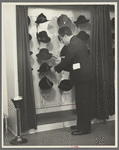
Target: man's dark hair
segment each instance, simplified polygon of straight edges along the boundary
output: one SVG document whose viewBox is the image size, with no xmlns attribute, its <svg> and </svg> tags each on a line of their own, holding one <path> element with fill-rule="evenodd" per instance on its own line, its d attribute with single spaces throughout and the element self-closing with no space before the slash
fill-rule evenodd
<svg viewBox="0 0 119 150">
<path fill-rule="evenodd" d="M 71 36 L 72 34 L 72 32 L 70 28 L 66 26 L 59 28 L 58 32 L 60 36 L 64 37 L 64 35 Z"/>
</svg>

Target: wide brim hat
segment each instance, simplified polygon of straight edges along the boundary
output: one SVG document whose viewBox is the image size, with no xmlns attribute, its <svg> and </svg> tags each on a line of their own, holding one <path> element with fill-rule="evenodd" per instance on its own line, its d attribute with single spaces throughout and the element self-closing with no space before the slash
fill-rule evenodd
<svg viewBox="0 0 119 150">
<path fill-rule="evenodd" d="M 37 34 L 37 38 L 39 42 L 47 43 L 51 41 L 51 39 L 48 35 L 46 31 L 42 31 L 38 33 Z"/>
<path fill-rule="evenodd" d="M 42 72 L 46 72 L 51 70 L 49 69 L 53 66 L 49 66 L 45 61 L 43 64 L 42 63 L 40 67 L 37 71 L 41 73 Z"/>
<path fill-rule="evenodd" d="M 77 25 L 80 25 L 88 23 L 90 20 L 86 19 L 84 15 L 80 15 L 74 23 Z"/>
<path fill-rule="evenodd" d="M 53 85 L 53 81 L 52 83 L 45 75 L 39 82 L 39 87 L 44 90 L 51 89 Z"/>
<path fill-rule="evenodd" d="M 59 27 L 60 28 L 66 26 L 70 28 L 71 28 L 72 23 L 70 19 L 69 19 L 67 15 L 63 14 L 62 15 L 58 17 L 57 22 L 57 23 Z"/>
<path fill-rule="evenodd" d="M 36 58 L 37 57 L 42 60 L 49 60 L 52 56 L 51 52 L 50 54 L 49 51 L 49 50 L 45 48 L 42 48 L 38 54 L 36 54 Z"/>
<path fill-rule="evenodd" d="M 70 80 L 66 79 L 65 79 L 61 81 L 58 87 L 60 90 L 64 91 L 68 91 L 72 89 L 73 85 L 72 85 Z"/>
<path fill-rule="evenodd" d="M 47 20 L 46 16 L 42 13 L 36 18 L 38 19 L 34 22 L 38 24 L 47 22 L 48 21 L 50 20 Z"/>
<path fill-rule="evenodd" d="M 39 42 L 48 43 L 51 41 L 51 38 L 49 37 L 45 38 L 40 38 L 42 39 L 38 38 L 38 40 Z"/>
<path fill-rule="evenodd" d="M 90 36 L 84 31 L 80 31 L 76 36 L 83 41 L 87 41 L 88 40 Z"/>
</svg>

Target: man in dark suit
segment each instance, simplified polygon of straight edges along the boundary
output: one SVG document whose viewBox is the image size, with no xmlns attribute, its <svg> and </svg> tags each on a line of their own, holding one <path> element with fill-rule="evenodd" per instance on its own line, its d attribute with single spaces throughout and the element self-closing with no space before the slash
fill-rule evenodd
<svg viewBox="0 0 119 150">
<path fill-rule="evenodd" d="M 67 27 L 63 27 L 58 30 L 60 42 L 61 41 L 65 45 L 67 45 L 67 49 L 65 57 L 57 66 L 51 68 L 51 70 L 54 74 L 55 72 L 59 73 L 63 70 L 66 70 L 67 67 L 70 68 L 70 76 L 71 82 L 75 87 L 75 97 L 76 103 L 77 121 L 77 125 L 75 126 L 71 126 L 71 129 L 76 129 L 76 131 L 73 131 L 72 134 L 74 135 L 78 135 L 89 134 L 91 131 L 91 121 L 90 108 L 92 88 L 92 69 L 90 63 L 88 52 L 88 50 L 86 44 L 77 37 L 72 35 L 72 31 Z"/>
</svg>

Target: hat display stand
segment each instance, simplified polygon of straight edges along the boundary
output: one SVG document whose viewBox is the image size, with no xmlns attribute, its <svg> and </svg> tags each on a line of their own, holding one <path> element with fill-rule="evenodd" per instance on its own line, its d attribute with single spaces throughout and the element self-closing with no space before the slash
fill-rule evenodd
<svg viewBox="0 0 119 150">
<path fill-rule="evenodd" d="M 20 108 L 22 101 L 22 97 L 20 96 L 18 96 L 14 98 L 13 97 L 12 101 L 16 109 L 17 117 L 17 137 L 16 135 L 15 139 L 11 140 L 10 143 L 10 144 L 14 145 L 18 145 L 23 144 L 28 142 L 28 140 L 24 138 L 20 135 L 21 130 L 20 126 L 21 127 L 20 113 Z"/>
<path fill-rule="evenodd" d="M 37 60 L 40 65 L 39 69 L 36 71 L 40 72 L 38 73 L 43 75 L 41 80 L 39 82 L 40 84 L 42 80 L 43 83 L 42 79 L 44 79 L 48 71 L 50 71 L 51 66 L 48 65 L 48 64 L 45 66 L 42 65 L 48 63 L 52 57 L 53 56 L 50 52 L 49 54 L 49 49 L 46 48 L 46 43 L 47 45 L 50 41 L 51 39 L 52 38 L 48 37 L 48 35 L 45 29 L 44 28 L 48 22 L 49 20 L 46 19 L 46 21 L 38 24 L 36 26 L 36 37 L 38 42 L 40 46 L 41 47 L 38 47 L 39 52 L 40 53 L 36 54 Z M 44 91 L 49 92 L 50 92 L 52 88 L 48 88 L 46 87 L 46 89 L 44 88 L 43 90 L 39 85 L 40 89 L 40 93 L 44 93 Z M 45 86 L 46 83 L 44 80 L 44 86 Z M 38 41 L 38 37 L 40 38 Z M 47 81 L 49 79 L 45 80 Z M 43 84 L 41 85 L 42 87 L 43 85 Z M 46 23 L 45 25 L 43 24 Z M 42 40 L 45 39 L 47 40 Z M 45 68 L 42 68 L 43 67 Z M 47 86 L 49 85 L 46 85 Z"/>
</svg>

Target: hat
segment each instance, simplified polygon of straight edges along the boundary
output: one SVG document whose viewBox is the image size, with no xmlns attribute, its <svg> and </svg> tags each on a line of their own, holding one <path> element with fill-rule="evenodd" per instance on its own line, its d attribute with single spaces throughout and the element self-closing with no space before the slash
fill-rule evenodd
<svg viewBox="0 0 119 150">
<path fill-rule="evenodd" d="M 51 82 L 45 75 L 39 82 L 39 86 L 41 89 L 45 89 L 46 90 L 52 88 L 53 84 L 53 82 Z"/>
<path fill-rule="evenodd" d="M 32 38 L 31 34 L 30 33 L 29 36 L 29 42 Z"/>
<path fill-rule="evenodd" d="M 48 21 L 50 20 L 47 20 L 46 16 L 42 13 L 36 18 L 38 19 L 34 22 L 38 24 L 43 23 Z"/>
<path fill-rule="evenodd" d="M 80 31 L 76 36 L 83 41 L 84 41 L 89 39 L 89 35 L 84 31 Z"/>
<path fill-rule="evenodd" d="M 39 42 L 47 43 L 51 41 L 51 40 L 50 36 L 49 38 L 46 31 L 42 31 L 38 33 L 37 34 L 37 38 Z"/>
<path fill-rule="evenodd" d="M 37 57 L 42 60 L 47 60 L 51 58 L 52 56 L 51 52 L 50 54 L 49 51 L 49 50 L 45 48 L 42 48 L 38 54 L 36 54 Z"/>
<path fill-rule="evenodd" d="M 70 80 L 66 79 L 65 79 L 61 81 L 58 87 L 60 90 L 64 91 L 68 91 L 72 89 L 73 85 L 72 85 Z"/>
<path fill-rule="evenodd" d="M 30 55 L 34 54 L 32 53 L 34 52 L 30 51 Z"/>
<path fill-rule="evenodd" d="M 37 69 L 38 72 L 46 72 L 51 70 L 49 69 L 53 66 L 49 66 L 45 61 L 43 64 L 42 63 L 40 67 L 38 71 Z"/>
<path fill-rule="evenodd" d="M 30 20 L 29 16 L 27 16 L 28 20 L 28 26 L 30 24 Z"/>
<path fill-rule="evenodd" d="M 67 17 L 68 16 L 63 14 L 57 19 L 57 23 L 59 27 L 69 26 L 67 27 L 71 28 L 72 23 L 71 20 Z"/>
<path fill-rule="evenodd" d="M 84 24 L 89 22 L 91 20 L 88 20 L 84 17 L 86 16 L 80 15 L 77 19 L 77 21 L 73 22 L 77 25 Z"/>
</svg>

